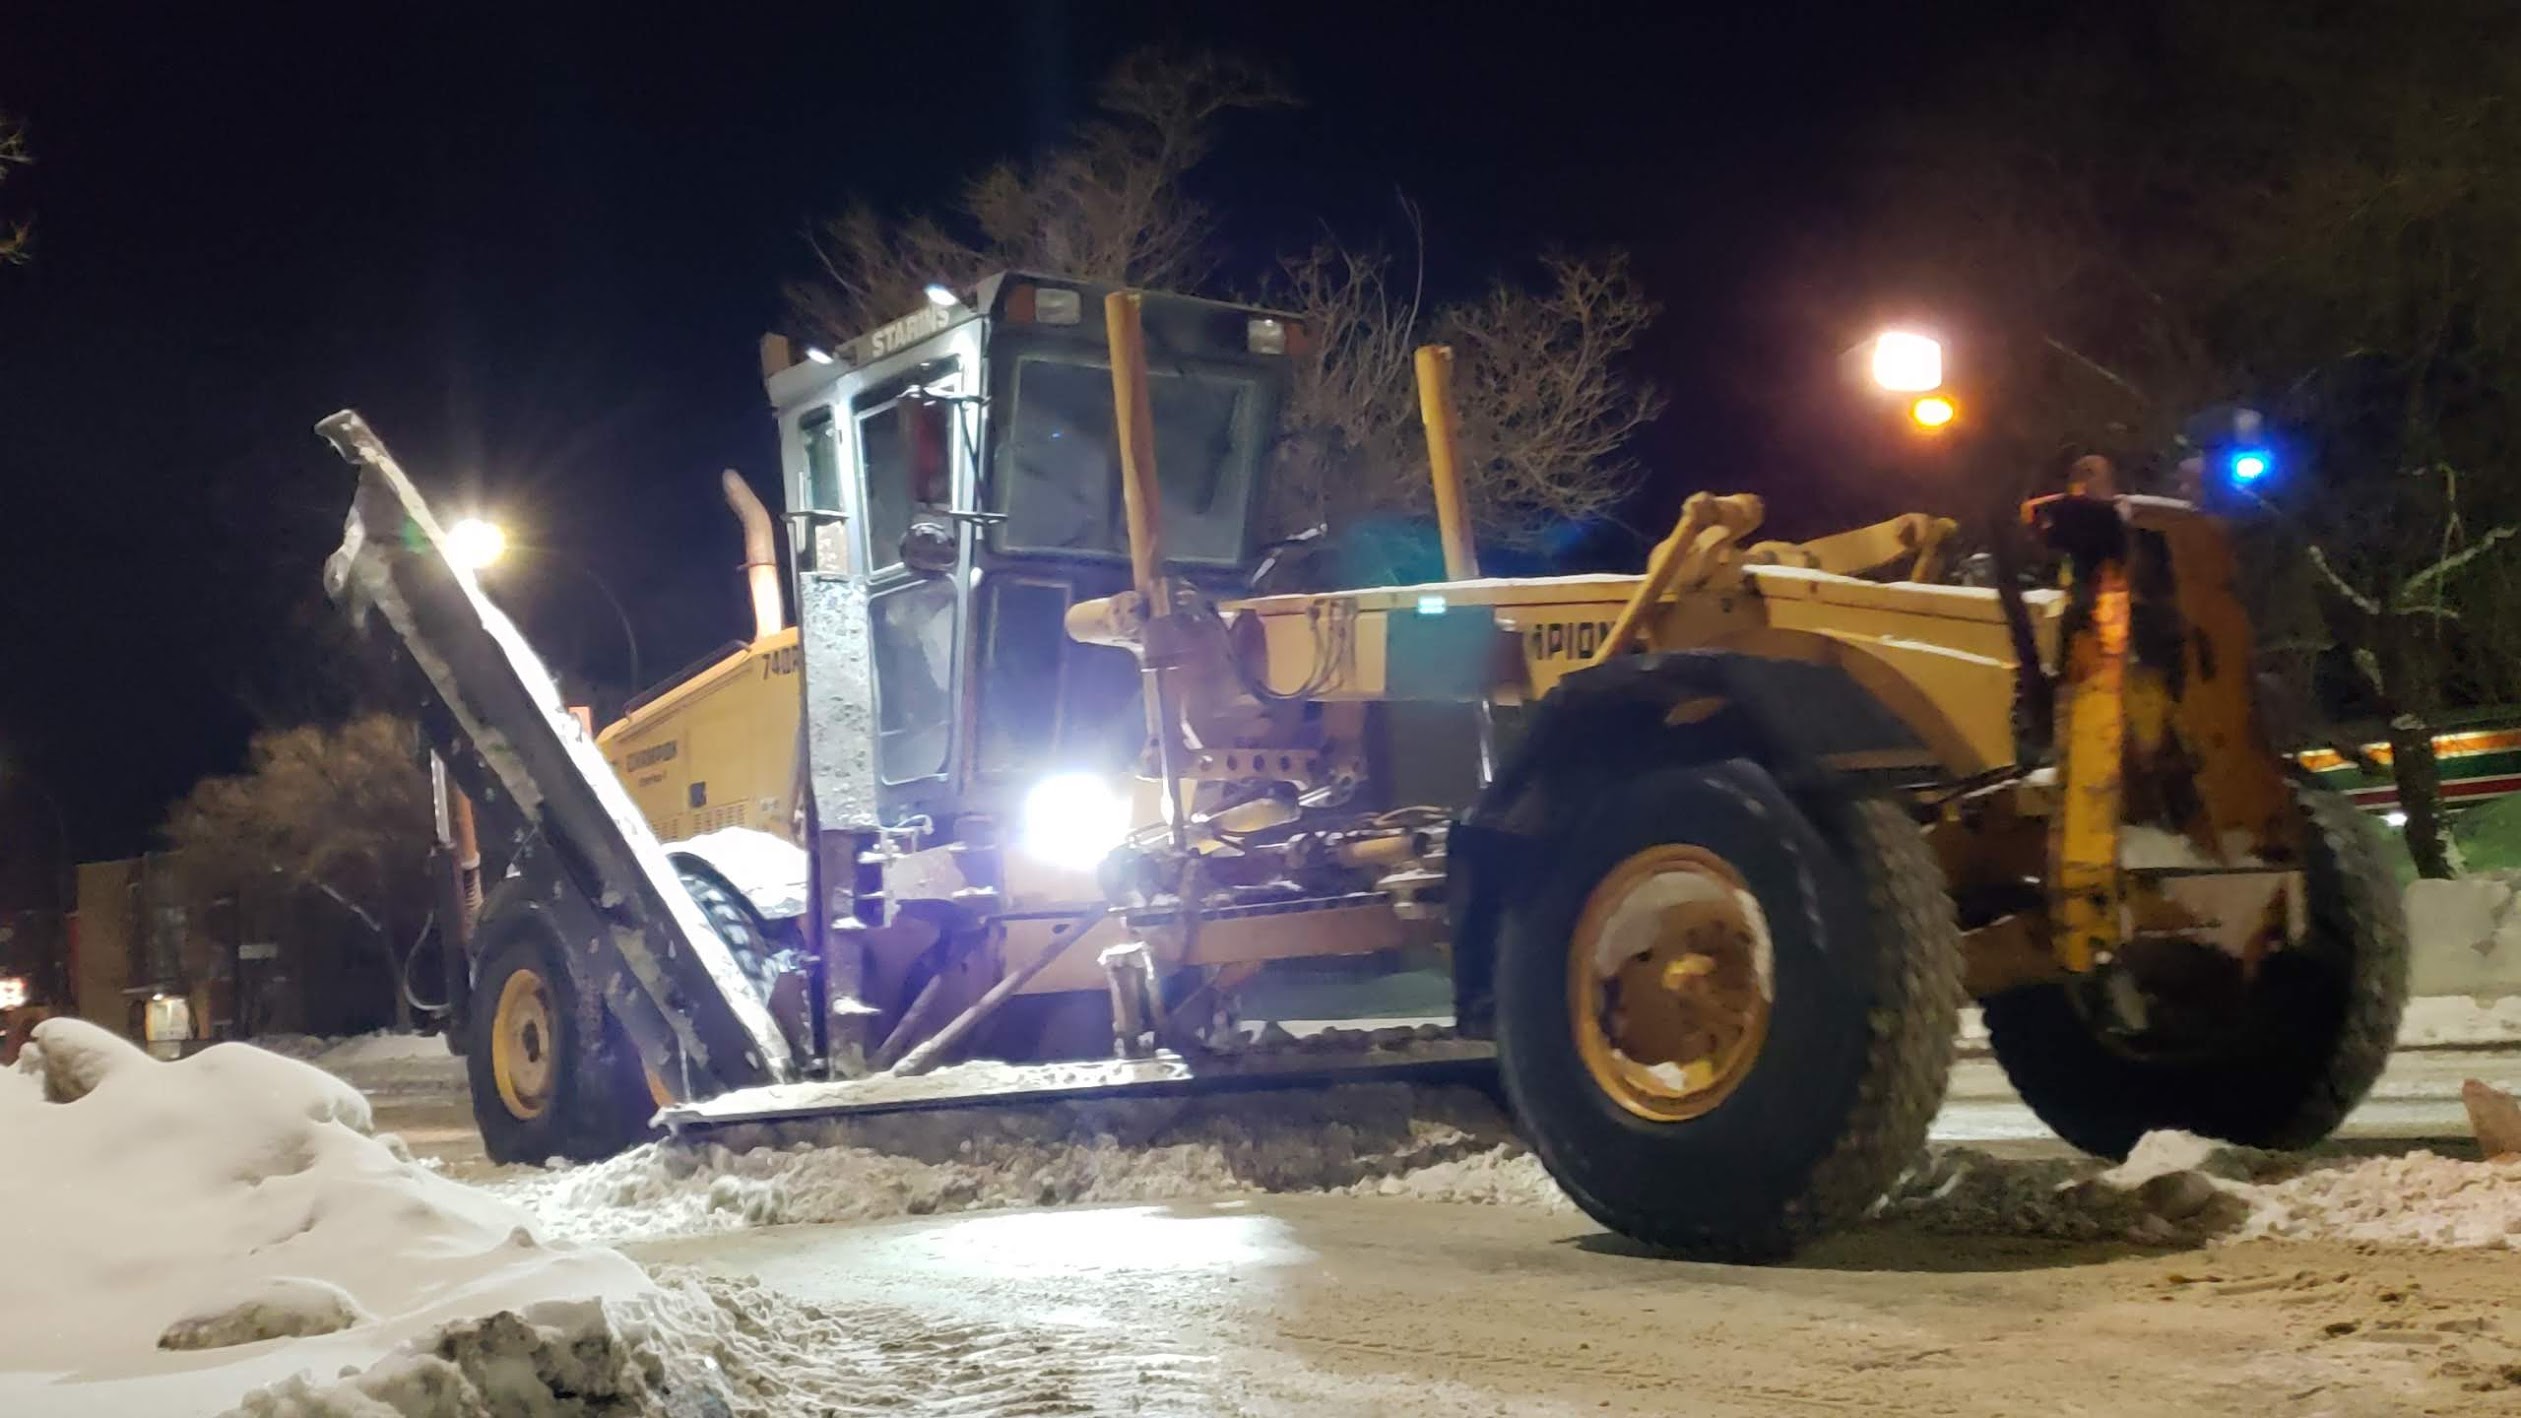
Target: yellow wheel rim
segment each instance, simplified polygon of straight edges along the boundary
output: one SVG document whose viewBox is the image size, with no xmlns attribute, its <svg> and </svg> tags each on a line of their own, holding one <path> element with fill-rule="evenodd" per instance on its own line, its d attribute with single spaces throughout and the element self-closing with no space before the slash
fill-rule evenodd
<svg viewBox="0 0 2521 1418">
<path fill-rule="evenodd" d="M 1741 877 L 1723 858 L 1696 846 L 1666 844 L 1635 853 L 1611 870 L 1589 896 L 1569 945 L 1569 1001 L 1578 1052 L 1595 1083 L 1625 1110 L 1655 1122 L 1683 1122 L 1703 1116 L 1727 1099 L 1755 1065 L 1765 1038 L 1775 989 L 1767 923 Z"/>
<path fill-rule="evenodd" d="M 511 974 L 503 986 L 493 1018 L 491 1064 L 501 1099 L 513 1117 L 529 1120 L 540 1117 L 550 1106 L 559 1075 L 557 1019 L 547 983 L 539 973 L 528 968 Z"/>
</svg>

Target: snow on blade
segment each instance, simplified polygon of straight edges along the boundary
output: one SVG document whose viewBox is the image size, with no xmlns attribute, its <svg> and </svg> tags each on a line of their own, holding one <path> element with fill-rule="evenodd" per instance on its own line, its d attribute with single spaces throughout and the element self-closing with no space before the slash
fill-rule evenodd
<svg viewBox="0 0 2521 1418">
<path fill-rule="evenodd" d="M 495 1184 L 490 1189 L 530 1212 L 554 1235 L 608 1243 L 790 1223 L 849 1221 L 1005 1207 L 1166 1200 L 1273 1192 L 1333 1192 L 1572 1209 L 1491 1103 L 1470 1091 L 1382 1083 L 1208 1097 L 1116 1099 L 844 1118 L 816 1123 L 727 1129 L 710 1142 L 650 1144 L 609 1161 Z"/>
<path fill-rule="evenodd" d="M 54 1415 L 215 1414 L 253 1388 L 307 1369 L 325 1375 L 372 1363 L 410 1338 L 449 1321 L 559 1298 L 636 1296 L 653 1288 L 633 1263 L 615 1253 L 545 1246 L 525 1212 L 413 1164 L 397 1145 L 371 1136 L 367 1101 L 316 1068 L 243 1044 L 218 1044 L 182 1061 L 161 1064 L 119 1037 L 77 1019 L 49 1019 L 34 1030 L 38 1072 L 0 1074 L 0 1130 L 9 1164 L 0 1170 L 0 1251 L 15 1282 L 0 1289 L 0 1412 Z"/>
</svg>

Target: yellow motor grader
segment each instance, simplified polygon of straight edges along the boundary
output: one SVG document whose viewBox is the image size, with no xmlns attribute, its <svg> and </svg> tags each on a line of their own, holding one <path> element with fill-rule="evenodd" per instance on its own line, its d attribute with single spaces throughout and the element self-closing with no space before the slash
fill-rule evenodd
<svg viewBox="0 0 2521 1418">
<path fill-rule="evenodd" d="M 1693 495 L 1641 575 L 1484 579 L 1464 520 L 1445 351 L 1418 362 L 1447 581 L 1331 593 L 1256 590 L 1252 512 L 1299 322 L 1271 311 L 1010 274 L 808 360 L 765 346 L 784 452 L 792 630 L 765 595 L 755 641 L 591 740 L 502 614 L 443 556 L 439 523 L 355 413 L 321 425 L 361 478 L 328 586 L 401 670 L 450 791 L 446 841 L 498 877 L 450 952 L 450 999 L 494 1155 L 601 1154 L 657 1124 L 679 1132 L 854 1112 L 1495 1071 L 1524 1135 L 1564 1189 L 1605 1226 L 1684 1255 L 1768 1259 L 1862 1213 L 1917 1154 L 1942 1095 L 1962 1001 L 1976 996 L 2007 1075 L 2061 1136 L 2107 1155 L 2164 1126 L 2274 1147 L 2325 1136 L 2378 1075 L 2404 998 L 2405 948 L 2394 888 L 2363 818 L 2296 780 L 2263 735 L 2228 541 L 2199 509 L 2159 499 L 2068 494 L 2026 508 L 2027 525 L 2065 565 L 2061 589 L 1949 584 L 1952 522 L 1919 514 L 1804 544 L 1756 540 L 1758 498 Z M 1276 973 L 1335 956 L 1368 970 L 1437 951 L 1449 964 L 1453 1026 L 1406 1040 L 1256 1042 L 1235 1005 Z M 679 835 L 794 842 L 785 890 Z"/>
</svg>

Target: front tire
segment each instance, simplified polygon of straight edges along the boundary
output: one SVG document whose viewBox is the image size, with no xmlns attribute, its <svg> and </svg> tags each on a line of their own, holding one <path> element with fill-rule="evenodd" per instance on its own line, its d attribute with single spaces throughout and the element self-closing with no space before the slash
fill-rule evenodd
<svg viewBox="0 0 2521 1418">
<path fill-rule="evenodd" d="M 1502 1081 L 1524 1131 L 1553 1178 L 1597 1221 L 1628 1236 L 1692 1258 L 1764 1262 L 1861 1216 L 1918 1154 L 1945 1087 L 1962 989 L 1955 911 L 1922 833 L 1897 805 L 1872 799 L 1819 802 L 1817 821 L 1754 762 L 1738 760 L 1646 773 L 1603 799 L 1530 876 L 1499 924 L 1496 1031 Z M 1764 996 L 1743 992 L 1764 974 Z M 1747 941 L 1753 973 L 1738 963 Z"/>
<path fill-rule="evenodd" d="M 2103 1041 L 2072 984 L 2040 984 L 1994 996 L 1983 1003 L 1990 1046 L 2012 1085 L 2039 1119 L 2066 1141 L 2096 1155 L 2123 1159 L 2146 1132 L 2173 1128 L 2253 1147 L 2289 1150 L 2327 1137 L 2372 1088 L 2394 1044 L 2408 994 L 2408 947 L 2398 891 L 2373 823 L 2335 793 L 2305 788 L 2296 793 L 2302 818 L 2308 931 L 2301 942 L 2270 954 L 2211 1047 L 2153 1058 Z"/>
</svg>

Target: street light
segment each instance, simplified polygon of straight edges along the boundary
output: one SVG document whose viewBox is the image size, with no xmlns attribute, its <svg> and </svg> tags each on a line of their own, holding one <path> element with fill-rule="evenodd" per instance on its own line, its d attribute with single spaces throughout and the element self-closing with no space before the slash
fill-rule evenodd
<svg viewBox="0 0 2521 1418">
<path fill-rule="evenodd" d="M 1941 387 L 1944 381 L 1941 343 L 1932 337 L 1910 331 L 1893 330 L 1878 334 L 1872 344 L 1870 367 L 1874 384 L 1883 390 L 1894 393 L 1927 394 Z"/>
<path fill-rule="evenodd" d="M 1928 434 L 1940 433 L 1954 425 L 1960 412 L 1957 402 L 1945 391 L 1944 351 L 1939 339 L 1911 330 L 1894 329 L 1881 332 L 1849 352 L 1849 361 L 1861 363 L 1867 381 L 1878 394 L 1905 397 L 1904 415 L 1913 428 Z"/>
<path fill-rule="evenodd" d="M 448 527 L 445 540 L 447 558 L 460 569 L 477 574 L 504 558 L 508 544 L 506 533 L 498 523 L 479 517 L 467 517 Z M 545 548 L 531 548 L 537 560 L 564 569 L 588 582 L 605 601 L 620 623 L 627 646 L 631 687 L 634 692 L 642 687 L 640 650 L 633 621 L 609 583 L 588 565 Z"/>
<path fill-rule="evenodd" d="M 478 517 L 467 517 L 457 522 L 446 531 L 446 553 L 450 561 L 460 569 L 476 574 L 498 561 L 506 550 L 506 535 L 497 523 Z"/>
</svg>

